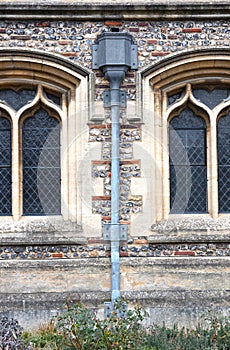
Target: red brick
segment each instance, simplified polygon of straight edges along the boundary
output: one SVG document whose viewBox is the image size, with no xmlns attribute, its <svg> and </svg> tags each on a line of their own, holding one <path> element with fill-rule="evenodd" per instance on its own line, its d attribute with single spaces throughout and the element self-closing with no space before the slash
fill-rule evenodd
<svg viewBox="0 0 230 350">
<path fill-rule="evenodd" d="M 118 223 L 123 224 L 130 225 L 130 221 L 122 221 L 122 220 Z"/>
<path fill-rule="evenodd" d="M 36 24 L 38 25 L 36 26 L 41 27 L 49 27 L 50 26 L 50 22 L 41 22 Z"/>
<path fill-rule="evenodd" d="M 193 251 L 178 251 L 173 254 L 176 256 L 195 256 L 195 252 Z"/>
<path fill-rule="evenodd" d="M 69 43 L 69 41 L 67 40 L 60 40 L 58 41 L 59 45 L 68 45 Z"/>
<path fill-rule="evenodd" d="M 135 164 L 140 164 L 141 163 L 140 159 L 136 160 L 126 160 L 120 161 L 120 165 Z"/>
<path fill-rule="evenodd" d="M 139 26 L 141 27 L 148 26 L 150 24 L 147 22 L 139 22 Z"/>
<path fill-rule="evenodd" d="M 147 240 L 145 239 L 136 239 L 135 241 L 134 239 L 134 244 L 147 244 Z"/>
<path fill-rule="evenodd" d="M 202 29 L 200 28 L 185 28 L 181 31 L 184 33 L 201 33 L 202 31 Z"/>
<path fill-rule="evenodd" d="M 136 129 L 140 127 L 141 127 L 141 125 L 137 123 L 137 124 L 134 125 L 130 124 L 124 124 L 120 126 L 122 130 L 123 129 Z"/>
<path fill-rule="evenodd" d="M 11 35 L 11 39 L 20 40 L 29 40 L 32 38 L 30 36 L 26 35 Z"/>
<path fill-rule="evenodd" d="M 105 128 L 105 125 L 103 124 L 96 124 L 98 125 L 91 124 L 93 125 L 89 125 L 90 130 L 91 129 L 96 129 L 94 128 L 98 129 Z M 107 128 L 111 128 L 111 124 L 107 124 L 106 127 Z"/>
<path fill-rule="evenodd" d="M 128 257 L 128 252 L 120 252 L 120 257 Z"/>
<path fill-rule="evenodd" d="M 128 29 L 130 30 L 128 31 L 133 32 L 139 32 L 139 28 L 137 27 L 132 27 Z"/>
<path fill-rule="evenodd" d="M 93 159 L 92 164 L 97 165 L 106 165 L 111 163 L 111 161 L 109 160 L 94 160 Z"/>
<path fill-rule="evenodd" d="M 157 56 L 155 57 L 160 56 L 165 56 L 171 53 L 169 52 L 159 52 L 155 51 L 157 52 L 152 52 L 152 56 Z"/>
<path fill-rule="evenodd" d="M 122 26 L 123 24 L 123 22 L 117 21 L 106 21 L 105 24 L 107 26 Z"/>
<path fill-rule="evenodd" d="M 107 221 L 111 221 L 111 216 L 102 216 L 102 220 Z"/>
<path fill-rule="evenodd" d="M 178 36 L 176 35 L 168 35 L 168 39 L 173 40 L 179 39 L 178 38 Z"/>
<path fill-rule="evenodd" d="M 95 88 L 104 89 L 105 89 L 109 88 L 109 84 L 95 84 Z"/>
<path fill-rule="evenodd" d="M 110 200 L 111 198 L 111 196 L 92 196 L 92 200 Z"/>
<path fill-rule="evenodd" d="M 131 88 L 135 89 L 136 87 L 136 85 L 134 84 L 124 84 L 123 87 Z"/>
<path fill-rule="evenodd" d="M 62 258 L 63 257 L 63 253 L 53 253 L 52 256 L 54 258 Z"/>
<path fill-rule="evenodd" d="M 67 56 L 78 56 L 78 54 L 74 52 L 63 52 L 62 55 Z"/>
<path fill-rule="evenodd" d="M 146 41 L 148 42 L 146 43 L 151 44 L 157 44 L 157 40 L 153 39 L 150 39 Z"/>
<path fill-rule="evenodd" d="M 91 238 L 93 239 L 88 239 L 88 244 L 103 244 L 104 242 L 104 240 L 100 239 L 98 239 L 94 238 L 96 239 Z"/>
</svg>

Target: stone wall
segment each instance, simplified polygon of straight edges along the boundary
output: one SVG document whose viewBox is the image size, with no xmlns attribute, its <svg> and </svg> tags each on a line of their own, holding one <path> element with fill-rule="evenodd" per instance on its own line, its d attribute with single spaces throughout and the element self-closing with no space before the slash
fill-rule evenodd
<svg viewBox="0 0 230 350">
<path fill-rule="evenodd" d="M 183 14 L 177 19 L 168 18 L 156 19 L 154 13 L 145 9 L 145 15 L 142 20 L 138 20 L 139 12 L 143 15 L 143 9 L 136 9 L 132 19 L 124 19 L 128 12 L 117 18 L 110 16 L 100 19 L 98 13 L 91 20 L 89 8 L 85 20 L 75 18 L 65 19 L 59 14 L 52 19 L 50 13 L 39 13 L 40 19 L 27 18 L 29 13 L 27 7 L 27 17 L 18 19 L 11 14 L 11 18 L 1 15 L 0 28 L 0 52 L 6 49 L 22 49 L 35 50 L 61 55 L 74 64 L 82 65 L 91 72 L 92 64 L 91 46 L 100 33 L 117 29 L 130 33 L 136 40 L 138 48 L 139 69 L 137 73 L 132 71 L 128 72 L 121 88 L 127 91 L 127 108 L 121 108 L 121 170 L 120 174 L 121 188 L 121 199 L 120 220 L 129 226 L 128 242 L 122 242 L 120 250 L 121 262 L 121 287 L 123 295 L 133 302 L 137 301 L 147 308 L 153 321 L 167 321 L 168 325 L 176 321 L 189 324 L 197 321 L 197 317 L 212 306 L 216 310 L 226 312 L 229 307 L 229 264 L 230 248 L 229 231 L 230 225 L 228 219 L 203 217 L 197 220 L 182 218 L 158 222 L 146 220 L 146 228 L 134 227 L 136 217 L 140 216 L 145 225 L 146 206 L 142 206 L 146 196 L 142 185 L 146 175 L 143 169 L 143 162 L 148 162 L 144 156 L 137 156 L 136 147 L 141 144 L 146 134 L 145 118 L 141 115 L 140 72 L 168 57 L 190 50 L 206 48 L 229 48 L 230 42 L 229 19 L 209 12 L 209 16 L 190 16 L 183 21 Z M 75 300 L 81 299 L 103 314 L 103 302 L 110 299 L 110 244 L 102 239 L 102 233 L 96 234 L 90 221 L 90 233 L 77 243 L 64 238 L 52 241 L 53 234 L 56 229 L 42 226 L 38 229 L 38 224 L 23 225 L 18 222 L 13 225 L 1 224 L 0 271 L 1 298 L 0 311 L 18 317 L 25 326 L 34 325 L 54 313 L 60 308 L 68 294 Z M 109 222 L 111 193 L 110 171 L 111 135 L 110 108 L 103 108 L 103 92 L 110 87 L 99 71 L 95 71 L 91 87 L 93 95 L 94 114 L 90 116 L 87 128 L 88 144 L 100 146 L 99 158 L 91 158 L 91 180 L 100 183 L 100 192 L 90 194 L 91 200 L 88 204 L 92 210 L 92 218 L 100 216 L 101 224 Z M 66 228 L 58 228 L 61 233 L 70 230 L 73 236 L 82 232 L 81 222 L 68 224 Z M 20 232 L 34 232 L 36 239 L 31 241 L 20 238 Z M 153 209 L 153 203 L 149 201 L 149 214 Z"/>
<path fill-rule="evenodd" d="M 105 31 L 110 31 L 113 27 L 117 28 L 121 31 L 129 32 L 137 40 L 139 56 L 139 68 L 152 64 L 166 55 L 187 49 L 192 49 L 206 47 L 229 47 L 230 34 L 229 33 L 229 20 L 214 20 L 210 18 L 207 20 L 195 21 L 191 19 L 184 21 L 179 20 L 175 21 L 170 20 L 164 21 L 118 21 L 110 20 L 93 22 L 65 21 L 15 21 L 9 20 L 0 22 L 0 47 L 3 48 L 9 47 L 14 48 L 30 48 L 57 53 L 69 58 L 72 61 L 83 65 L 90 68 L 92 63 L 91 46 L 94 41 L 99 34 Z M 101 74 L 97 71 L 96 76 L 96 89 L 95 100 L 101 99 L 102 89 L 108 88 L 108 82 L 104 81 Z M 133 73 L 129 73 L 126 78 L 124 86 L 131 90 L 135 88 L 135 81 Z M 129 91 L 128 95 L 130 99 L 135 99 L 135 91 Z"/>
</svg>

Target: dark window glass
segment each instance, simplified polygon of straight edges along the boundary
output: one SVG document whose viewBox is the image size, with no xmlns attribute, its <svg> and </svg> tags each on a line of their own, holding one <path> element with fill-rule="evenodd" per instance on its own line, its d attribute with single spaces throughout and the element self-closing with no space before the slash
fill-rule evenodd
<svg viewBox="0 0 230 350">
<path fill-rule="evenodd" d="M 170 205 L 171 213 L 203 213 L 207 211 L 207 184 L 206 161 L 206 126 L 204 120 L 196 115 L 191 109 L 187 108 L 176 117 L 171 120 L 169 129 L 170 165 Z"/>
<path fill-rule="evenodd" d="M 226 212 L 230 212 L 230 112 L 219 120 L 217 125 L 218 151 L 218 184 L 219 206 L 219 212 L 225 213 Z"/>
<path fill-rule="evenodd" d="M 23 124 L 22 129 L 22 144 L 23 166 L 23 215 L 56 215 L 61 213 L 61 206 L 60 202 L 61 198 L 60 183 L 60 126 L 59 122 L 56 118 L 50 117 L 48 113 L 44 109 L 40 108 L 33 116 L 26 119 Z"/>
<path fill-rule="evenodd" d="M 225 89 L 220 89 L 216 88 L 212 90 L 211 91 L 207 89 L 193 89 L 193 94 L 195 98 L 196 98 L 206 105 L 211 109 L 215 108 L 217 105 L 225 99 L 227 99 L 229 95 L 229 90 Z"/>
<path fill-rule="evenodd" d="M 170 106 L 181 99 L 184 95 L 184 92 L 182 91 L 178 91 L 180 92 L 174 93 L 171 95 L 169 93 L 168 98 L 168 106 Z"/>
<path fill-rule="evenodd" d="M 16 110 L 18 110 L 26 104 L 32 101 L 34 98 L 36 94 L 36 92 L 35 90 L 25 89 L 17 91 L 15 91 L 11 89 L 3 89 L 5 90 L 0 90 L 0 100 L 4 101 L 5 102 L 10 106 Z"/>
<path fill-rule="evenodd" d="M 61 106 L 61 99 L 60 95 L 56 95 L 52 93 L 46 92 L 46 94 L 47 98 L 59 106 Z"/>
<path fill-rule="evenodd" d="M 0 215 L 11 215 L 12 211 L 12 196 L 11 173 L 12 172 L 11 165 L 11 124 L 9 120 L 1 116 L 0 119 L 0 189 L 1 193 L 0 198 Z"/>
</svg>

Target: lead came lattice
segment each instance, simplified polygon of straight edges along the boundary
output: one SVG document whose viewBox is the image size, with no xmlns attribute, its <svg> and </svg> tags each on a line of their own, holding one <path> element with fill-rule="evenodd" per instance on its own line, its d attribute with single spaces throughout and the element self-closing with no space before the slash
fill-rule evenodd
<svg viewBox="0 0 230 350">
<path fill-rule="evenodd" d="M 61 191 L 60 186 L 60 128 L 59 121 L 55 118 L 50 117 L 48 113 L 44 109 L 40 108 L 33 116 L 26 119 L 22 128 L 22 138 L 23 170 L 23 215 L 57 215 L 61 213 L 60 198 Z"/>
<path fill-rule="evenodd" d="M 196 116 L 194 112 L 191 109 L 187 108 L 182 111 L 178 117 L 174 117 L 171 121 L 169 135 L 170 133 L 170 205 L 171 213 L 201 213 L 207 211 L 207 182 L 206 159 L 206 128 L 205 121 L 201 118 Z"/>
</svg>

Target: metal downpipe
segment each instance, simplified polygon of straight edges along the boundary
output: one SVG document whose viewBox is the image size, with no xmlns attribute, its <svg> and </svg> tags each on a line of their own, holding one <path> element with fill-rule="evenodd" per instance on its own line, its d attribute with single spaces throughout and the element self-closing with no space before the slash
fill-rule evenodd
<svg viewBox="0 0 230 350">
<path fill-rule="evenodd" d="M 111 113 L 112 135 L 112 146 L 111 169 L 111 230 L 111 255 L 112 277 L 112 302 L 113 302 L 120 297 L 120 259 L 119 226 L 119 203 L 120 183 L 119 179 L 120 157 L 120 121 L 119 123 L 120 114 L 119 87 L 114 89 L 111 83 Z"/>
<path fill-rule="evenodd" d="M 92 54 L 93 58 L 93 69 L 101 69 L 105 77 L 110 83 L 110 98 L 111 116 L 112 138 L 111 142 L 112 146 L 111 163 L 111 223 L 103 225 L 103 233 L 106 240 L 110 240 L 111 244 L 111 251 L 112 293 L 112 300 L 109 306 L 111 311 L 115 300 L 120 297 L 120 240 L 127 240 L 127 227 L 121 227 L 127 225 L 121 225 L 119 221 L 120 178 L 120 105 L 121 101 L 120 96 L 120 86 L 125 77 L 125 75 L 130 68 L 134 70 L 138 70 L 137 47 L 132 36 L 129 33 L 116 31 L 110 32 L 105 32 L 99 35 L 93 46 Z"/>
<path fill-rule="evenodd" d="M 106 71 L 106 78 L 110 81 L 111 101 L 111 114 L 112 136 L 111 172 L 111 258 L 112 280 L 112 302 L 113 302 L 120 297 L 120 248 L 119 215 L 119 205 L 120 183 L 120 86 L 125 76 L 124 71 L 116 70 L 112 71 Z"/>
</svg>

